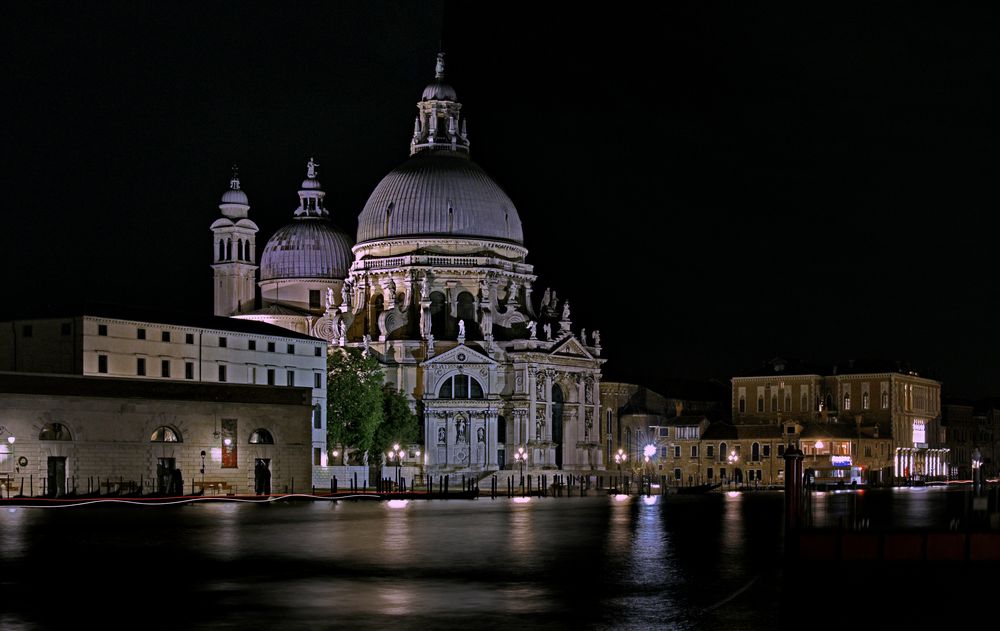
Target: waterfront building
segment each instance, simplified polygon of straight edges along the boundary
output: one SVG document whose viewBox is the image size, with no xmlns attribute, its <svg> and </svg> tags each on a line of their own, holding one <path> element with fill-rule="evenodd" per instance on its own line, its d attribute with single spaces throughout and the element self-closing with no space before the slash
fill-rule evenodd
<svg viewBox="0 0 1000 631">
<path fill-rule="evenodd" d="M 756 425 L 771 424 L 808 430 L 808 434 L 788 434 L 807 455 L 822 456 L 863 467 L 870 479 L 884 482 L 945 477 L 949 474 L 949 455 L 941 426 L 941 383 L 897 364 L 849 362 L 847 366 L 828 370 L 775 358 L 759 370 L 732 379 L 732 418 L 735 425 Z M 840 450 L 850 452 L 837 454 L 828 451 L 831 440 Z"/>
<path fill-rule="evenodd" d="M 311 394 L 311 416 L 305 422 L 311 435 L 311 451 L 302 456 L 316 466 L 317 484 L 325 484 L 324 472 L 326 437 L 326 341 L 261 322 L 228 318 L 153 311 L 116 305 L 91 304 L 74 311 L 14 320 L 0 324 L 0 371 L 72 375 L 112 379 L 132 379 L 161 382 L 212 383 L 218 385 L 247 384 L 308 389 Z M 219 435 L 215 447 L 221 448 L 224 437 Z"/>
<path fill-rule="evenodd" d="M 144 493 L 181 493 L 171 482 L 183 479 L 183 493 L 206 492 L 253 493 L 256 489 L 258 467 L 268 469 L 271 491 L 282 492 L 310 486 L 309 451 L 311 447 L 312 390 L 308 387 L 284 387 L 130 377 L 0 372 L 0 493 L 61 496 L 73 492 L 131 492 L 141 487 Z"/>
<path fill-rule="evenodd" d="M 944 406 L 943 418 L 947 439 L 947 444 L 951 451 L 951 464 L 953 475 L 961 479 L 969 480 L 973 478 L 972 463 L 976 449 L 983 471 L 983 475 L 988 478 L 995 478 L 1000 472 L 1000 405 L 1000 400 L 988 398 L 976 401 L 950 400 Z"/>
</svg>

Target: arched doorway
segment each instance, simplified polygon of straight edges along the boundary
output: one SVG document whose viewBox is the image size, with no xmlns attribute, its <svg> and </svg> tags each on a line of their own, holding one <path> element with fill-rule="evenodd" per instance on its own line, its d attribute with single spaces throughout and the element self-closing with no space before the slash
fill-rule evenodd
<svg viewBox="0 0 1000 631">
<path fill-rule="evenodd" d="M 557 385 L 553 383 L 551 396 L 552 404 L 552 442 L 556 444 L 555 453 L 555 463 L 558 468 L 562 469 L 563 457 L 563 421 L 564 399 L 561 388 Z"/>
</svg>

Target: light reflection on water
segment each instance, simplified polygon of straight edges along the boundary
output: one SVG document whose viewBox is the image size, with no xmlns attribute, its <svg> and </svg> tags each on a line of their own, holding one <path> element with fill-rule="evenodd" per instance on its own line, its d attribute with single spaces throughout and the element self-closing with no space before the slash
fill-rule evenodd
<svg viewBox="0 0 1000 631">
<path fill-rule="evenodd" d="M 108 507 L 43 511 L 25 508 L 0 512 L 0 587 L 4 626 L 54 626 L 66 617 L 84 621 L 107 605 L 120 612 L 168 597 L 173 606 L 158 611 L 157 621 L 173 628 L 300 628 L 327 627 L 378 628 L 387 623 L 431 629 L 452 626 L 540 628 L 579 626 L 602 629 L 641 628 L 774 628 L 781 600 L 782 494 L 761 492 L 649 498 L 604 496 L 460 501 L 415 501 L 392 505 L 371 501 L 259 505 L 211 504 L 158 508 Z M 861 513 L 880 521 L 939 522 L 954 502 L 934 488 L 896 492 L 812 495 L 815 523 Z M 55 576 L 59 577 L 59 607 L 50 606 Z M 81 577 L 68 582 L 51 568 Z"/>
</svg>

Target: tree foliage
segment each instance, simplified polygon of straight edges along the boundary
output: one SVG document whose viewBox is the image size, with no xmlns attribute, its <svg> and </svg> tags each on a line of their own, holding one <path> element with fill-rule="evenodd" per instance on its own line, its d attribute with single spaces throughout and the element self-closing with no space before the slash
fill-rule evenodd
<svg viewBox="0 0 1000 631">
<path fill-rule="evenodd" d="M 350 446 L 362 453 L 371 452 L 376 431 L 383 419 L 383 395 L 382 388 L 384 374 L 375 357 L 365 357 L 359 349 L 336 349 L 328 358 L 328 395 L 327 438 L 328 448 L 332 449 L 340 445 Z"/>
<path fill-rule="evenodd" d="M 410 408 L 407 398 L 390 384 L 386 384 L 382 389 L 382 422 L 375 431 L 371 452 L 371 457 L 376 462 L 382 462 L 378 458 L 383 458 L 393 444 L 398 443 L 403 447 L 416 441 L 419 436 L 419 427 L 417 418 Z"/>
</svg>

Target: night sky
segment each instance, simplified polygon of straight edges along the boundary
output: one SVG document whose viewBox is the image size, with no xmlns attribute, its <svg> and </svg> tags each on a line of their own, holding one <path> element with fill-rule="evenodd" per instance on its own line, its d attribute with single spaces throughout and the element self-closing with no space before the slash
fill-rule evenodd
<svg viewBox="0 0 1000 631">
<path fill-rule="evenodd" d="M 890 3 L 853 7 L 774 7 L 692 2 L 585 10 L 581 4 L 398 2 L 98 2 L 0 3 L 0 59 L 4 60 L 0 134 L 2 309 L 6 314 L 84 298 L 207 313 L 212 311 L 211 226 L 235 161 L 259 232 L 258 255 L 274 230 L 291 220 L 307 159 L 315 156 L 335 222 L 353 235 L 357 216 L 380 177 L 407 158 L 416 101 L 433 75 L 435 55 L 443 44 L 448 72 L 467 116 L 473 157 L 503 186 L 519 209 L 540 293 L 549 285 L 571 302 L 574 324 L 602 332 L 607 376 L 657 387 L 665 378 L 728 378 L 776 356 L 843 364 L 852 358 L 900 359 L 945 382 L 946 392 L 968 396 L 1000 394 L 993 216 L 996 211 L 998 46 L 996 19 L 971 8 Z"/>
</svg>

